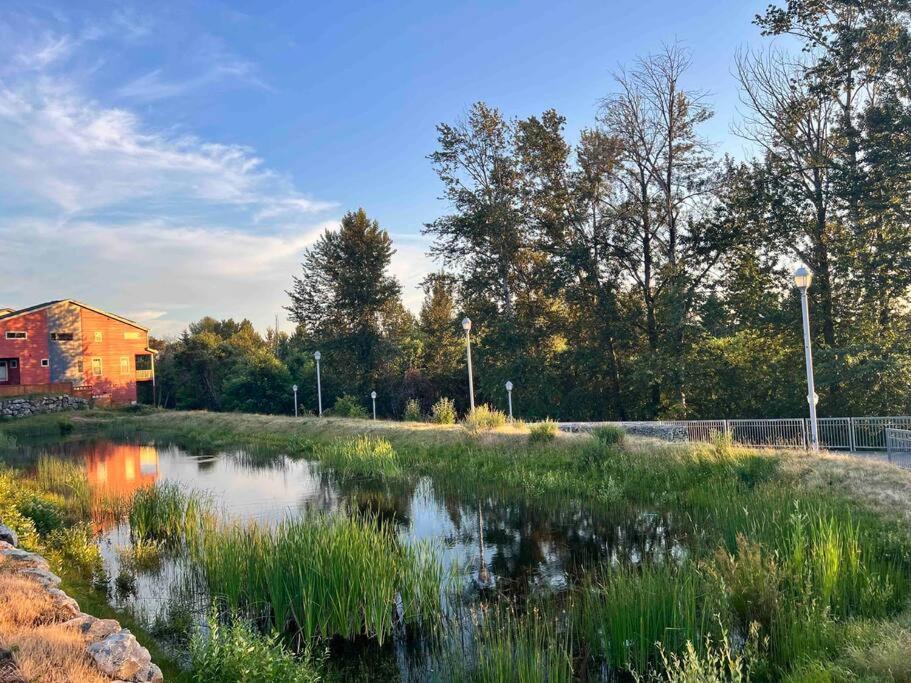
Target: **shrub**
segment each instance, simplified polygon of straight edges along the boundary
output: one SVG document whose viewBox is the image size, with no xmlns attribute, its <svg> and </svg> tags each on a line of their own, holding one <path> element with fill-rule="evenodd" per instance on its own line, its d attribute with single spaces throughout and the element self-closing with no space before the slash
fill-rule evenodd
<svg viewBox="0 0 911 683">
<path fill-rule="evenodd" d="M 239 683 L 268 683 L 272 681 L 281 681 L 291 683 L 315 683 L 320 680 L 318 665 L 307 648 L 300 656 L 295 656 L 284 648 L 277 634 L 265 635 L 260 633 L 247 621 L 234 617 L 223 625 L 214 612 L 208 619 L 206 634 L 201 631 L 194 634 L 190 643 L 190 654 L 193 680 L 202 682 L 215 681 L 235 681 Z"/>
<path fill-rule="evenodd" d="M 625 439 L 626 433 L 621 427 L 614 425 L 604 425 L 595 429 L 593 432 L 594 437 L 603 445 L 614 445 L 623 443 Z"/>
<path fill-rule="evenodd" d="M 361 404 L 356 397 L 347 394 L 339 397 L 336 401 L 332 410 L 334 416 L 351 418 L 364 419 L 368 417 L 368 412 Z"/>
<path fill-rule="evenodd" d="M 455 424 L 457 418 L 457 414 L 454 403 L 450 398 L 442 397 L 432 406 L 431 410 L 432 422 L 439 424 Z"/>
<path fill-rule="evenodd" d="M 405 404 L 403 419 L 406 421 L 423 421 L 423 415 L 420 403 L 417 399 L 411 398 Z"/>
<path fill-rule="evenodd" d="M 555 440 L 558 429 L 557 423 L 549 419 L 532 425 L 530 428 L 529 439 L 529 443 L 545 443 Z"/>
<path fill-rule="evenodd" d="M 473 432 L 494 429 L 503 426 L 507 423 L 507 416 L 501 411 L 495 409 L 488 405 L 479 405 L 465 417 L 464 424 L 466 428 Z"/>
</svg>

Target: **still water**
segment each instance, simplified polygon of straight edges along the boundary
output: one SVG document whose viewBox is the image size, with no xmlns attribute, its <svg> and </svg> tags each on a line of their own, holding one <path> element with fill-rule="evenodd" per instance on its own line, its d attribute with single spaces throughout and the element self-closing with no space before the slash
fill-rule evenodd
<svg viewBox="0 0 911 683">
<path fill-rule="evenodd" d="M 156 482 L 169 481 L 208 494 L 226 518 L 268 524 L 296 515 L 360 511 L 378 515 L 394 523 L 402 542 L 427 541 L 435 546 L 444 564 L 452 570 L 462 599 L 497 596 L 520 599 L 538 590 L 559 590 L 579 580 L 586 570 L 597 564 L 637 564 L 646 558 L 659 562 L 679 560 L 685 550 L 669 514 L 643 510 L 593 510 L 572 500 L 532 501 L 504 493 L 469 490 L 452 482 L 417 477 L 412 482 L 391 484 L 338 478 L 314 462 L 278 454 L 259 454 L 237 449 L 211 454 L 195 454 L 169 443 L 121 443 L 99 440 L 87 442 L 67 442 L 19 451 L 18 464 L 29 468 L 41 454 L 83 462 L 90 484 L 98 490 L 125 496 Z M 128 610 L 148 626 L 172 619 L 175 605 L 192 605 L 202 613 L 204 600 L 187 588 L 192 570 L 181 557 L 169 557 L 154 571 L 136 574 L 127 587 L 116 579 L 121 573 L 120 553 L 130 546 L 130 527 L 127 522 L 99 526 L 99 542 L 103 553 L 111 604 Z"/>
</svg>

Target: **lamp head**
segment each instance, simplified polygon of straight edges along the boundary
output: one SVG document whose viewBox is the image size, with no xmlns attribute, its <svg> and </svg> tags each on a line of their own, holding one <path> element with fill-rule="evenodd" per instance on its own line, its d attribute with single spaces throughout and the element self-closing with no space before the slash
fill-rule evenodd
<svg viewBox="0 0 911 683">
<path fill-rule="evenodd" d="M 295 394 L 298 390 L 298 385 L 296 384 L 295 383 L 292 387 L 293 392 L 295 392 Z"/>
<path fill-rule="evenodd" d="M 377 397 L 377 393 L 376 391 L 372 391 L 371 394 L 370 393 L 372 399 L 376 399 Z"/>
<path fill-rule="evenodd" d="M 795 286 L 799 289 L 808 289 L 811 284 L 813 275 L 805 265 L 800 265 L 794 272 L 793 278 Z"/>
<path fill-rule="evenodd" d="M 510 381 L 505 382 L 505 387 L 508 392 L 512 392 L 514 384 Z"/>
<path fill-rule="evenodd" d="M 319 361 L 321 359 L 321 355 L 320 351 L 316 351 L 314 354 L 314 357 L 316 361 Z"/>
<path fill-rule="evenodd" d="M 462 327 L 463 329 L 466 333 L 470 331 L 472 326 L 472 322 L 469 317 L 465 317 L 462 321 Z"/>
</svg>

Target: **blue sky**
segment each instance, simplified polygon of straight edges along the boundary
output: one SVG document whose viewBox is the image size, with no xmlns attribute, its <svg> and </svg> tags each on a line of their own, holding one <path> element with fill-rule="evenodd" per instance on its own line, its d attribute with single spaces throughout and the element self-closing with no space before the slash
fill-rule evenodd
<svg viewBox="0 0 911 683">
<path fill-rule="evenodd" d="M 6 1 L 0 14 L 0 243 L 6 247 L 6 271 L 0 283 L 0 306 L 24 306 L 48 298 L 74 297 L 144 321 L 158 334 L 173 334 L 201 315 L 248 317 L 261 329 L 273 323 L 303 249 L 347 210 L 362 206 L 391 232 L 399 252 L 393 265 L 411 307 L 419 306 L 418 280 L 433 267 L 420 226 L 447 210 L 426 156 L 435 148 L 435 124 L 458 118 L 474 101 L 485 100 L 512 116 L 528 116 L 553 106 L 567 117 L 570 135 L 593 122 L 599 99 L 611 91 L 611 71 L 676 39 L 692 50 L 693 62 L 688 87 L 710 91 L 717 114 L 702 132 L 722 151 L 742 155 L 744 144 L 728 132 L 736 115 L 737 89 L 730 71 L 735 50 L 767 43 L 750 21 L 766 2 L 649 1 L 553 2 L 161 2 L 149 3 Z"/>
</svg>

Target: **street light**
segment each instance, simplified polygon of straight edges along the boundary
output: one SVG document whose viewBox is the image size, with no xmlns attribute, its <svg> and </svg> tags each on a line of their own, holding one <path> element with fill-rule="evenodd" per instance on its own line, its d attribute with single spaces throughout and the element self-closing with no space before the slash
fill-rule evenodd
<svg viewBox="0 0 911 683">
<path fill-rule="evenodd" d="M 298 417 L 298 385 L 295 383 L 292 387 L 294 395 L 294 413 L 295 417 Z"/>
<path fill-rule="evenodd" d="M 512 396 L 513 384 L 511 381 L 508 381 L 504 384 L 508 394 L 509 418 L 511 422 L 513 419 Z"/>
<path fill-rule="evenodd" d="M 372 400 L 373 414 L 373 420 L 376 420 L 376 403 L 377 393 L 376 391 L 372 391 L 370 395 Z"/>
<path fill-rule="evenodd" d="M 469 317 L 465 317 L 462 322 L 462 327 L 466 334 L 467 363 L 468 369 L 469 390 L 470 410 L 473 412 L 475 408 L 474 398 L 472 364 L 470 338 L 470 333 L 472 322 Z"/>
<path fill-rule="evenodd" d="M 805 357 L 808 393 L 807 398 L 810 416 L 810 444 L 812 450 L 817 451 L 819 447 L 816 408 L 818 397 L 815 391 L 809 317 L 807 291 L 812 281 L 812 273 L 802 264 L 794 272 L 794 283 L 800 292 L 801 300 Z"/>
<path fill-rule="evenodd" d="M 320 351 L 315 351 L 314 356 L 316 363 L 317 384 L 318 394 L 318 413 L 321 418 L 322 415 L 321 385 L 320 367 L 320 363 L 321 355 Z"/>
</svg>

